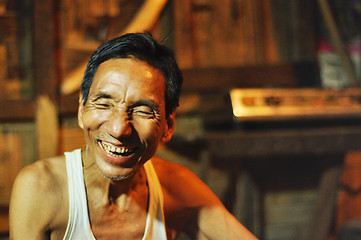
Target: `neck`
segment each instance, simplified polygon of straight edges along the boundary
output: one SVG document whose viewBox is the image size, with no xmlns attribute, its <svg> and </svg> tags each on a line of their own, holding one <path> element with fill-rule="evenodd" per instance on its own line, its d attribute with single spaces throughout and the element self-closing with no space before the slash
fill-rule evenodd
<svg viewBox="0 0 361 240">
<path fill-rule="evenodd" d="M 108 180 L 110 181 L 109 188 L 109 196 L 115 198 L 123 194 L 130 195 L 130 193 L 138 190 L 140 186 L 146 185 L 146 179 L 145 172 L 143 168 L 141 168 L 135 175 L 125 179 L 118 181 L 114 181 Z"/>
<path fill-rule="evenodd" d="M 108 193 L 109 204 L 115 204 L 120 207 L 124 206 L 123 207 L 127 208 L 129 206 L 129 202 L 132 201 L 139 203 L 145 199 L 144 194 L 148 195 L 148 189 L 146 179 L 145 172 L 142 167 L 133 177 L 120 181 L 112 182 L 109 184 Z"/>
<path fill-rule="evenodd" d="M 91 165 L 84 161 L 84 177 L 88 195 L 89 200 L 94 197 L 94 201 L 101 206 L 108 206 L 114 204 L 119 205 L 117 206 L 127 208 L 131 200 L 136 202 L 143 201 L 145 194 L 146 194 L 145 200 L 147 199 L 148 189 L 146 176 L 144 168 L 140 168 L 140 169 L 135 175 L 125 179 L 118 181 L 114 181 L 106 178 L 101 175 L 93 162 Z"/>
</svg>

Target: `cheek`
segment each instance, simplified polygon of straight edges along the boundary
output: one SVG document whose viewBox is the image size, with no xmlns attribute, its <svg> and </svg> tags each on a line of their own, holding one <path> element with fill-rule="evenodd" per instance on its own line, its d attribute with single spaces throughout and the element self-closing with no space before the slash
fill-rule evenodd
<svg viewBox="0 0 361 240">
<path fill-rule="evenodd" d="M 98 128 L 101 124 L 103 122 L 104 122 L 107 117 L 107 114 L 101 114 L 97 111 L 87 111 L 83 113 L 83 117 L 82 122 L 83 120 L 83 127 L 85 131 L 90 130 Z"/>
<path fill-rule="evenodd" d="M 155 120 L 134 120 L 136 121 L 132 121 L 134 128 L 138 135 L 142 140 L 147 142 L 148 145 L 152 145 L 157 144 L 161 137 L 162 129 L 159 125 Z"/>
<path fill-rule="evenodd" d="M 148 124 L 142 124 L 138 122 L 137 122 L 133 124 L 133 125 L 138 135 L 139 139 L 142 143 L 142 144 L 145 148 L 143 151 L 142 158 L 143 160 L 152 158 L 153 157 L 157 150 L 157 148 L 161 138 L 161 131 L 159 127 L 156 123 Z"/>
</svg>

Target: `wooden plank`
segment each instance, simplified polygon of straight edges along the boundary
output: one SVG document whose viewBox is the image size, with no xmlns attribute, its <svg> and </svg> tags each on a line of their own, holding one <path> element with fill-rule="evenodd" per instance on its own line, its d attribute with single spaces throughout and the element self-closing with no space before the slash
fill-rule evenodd
<svg viewBox="0 0 361 240">
<path fill-rule="evenodd" d="M 271 1 L 273 0 L 262 0 L 263 11 L 264 21 L 263 25 L 264 33 L 263 40 L 264 58 L 265 62 L 270 63 L 275 63 L 280 62 L 281 58 L 280 59 L 280 54 L 276 39 L 276 32 L 275 28 L 276 24 L 272 21 L 273 17 L 273 14 L 271 10 L 270 12 L 271 6 Z"/>
<path fill-rule="evenodd" d="M 14 100 L 0 99 L 0 121 L 4 122 L 7 121 L 22 121 L 33 120 L 35 117 L 35 104 L 33 100 L 25 99 Z"/>
<path fill-rule="evenodd" d="M 78 148 L 82 148 L 85 146 L 84 133 L 82 129 L 74 127 L 71 128 L 67 127 L 62 127 L 60 133 L 60 151 L 62 152 L 71 151 Z"/>
<path fill-rule="evenodd" d="M 315 3 L 309 0 L 305 1 L 299 0 L 294 1 L 272 0 L 231 0 L 221 1 L 199 0 L 189 0 L 185 1 L 175 1 L 174 7 L 175 25 L 175 52 L 181 68 L 198 67 L 211 67 L 248 65 L 278 63 L 289 61 L 310 61 L 316 59 L 315 50 L 315 38 L 314 31 L 310 27 L 314 27 L 314 15 Z"/>
<path fill-rule="evenodd" d="M 332 224 L 332 219 L 336 202 L 339 179 L 341 174 L 342 167 L 340 164 L 335 166 L 331 167 L 324 170 L 321 177 L 319 191 L 319 197 L 315 207 L 314 214 L 311 224 L 311 235 L 309 239 L 314 240 L 326 240 L 329 236 Z"/>
<path fill-rule="evenodd" d="M 36 112 L 37 140 L 38 158 L 42 159 L 54 156 L 58 154 L 58 87 L 59 78 L 58 74 L 60 70 L 57 64 L 58 40 L 58 30 L 57 9 L 56 0 L 35 0 L 33 11 L 34 17 L 34 77 L 36 85 Z"/>
<path fill-rule="evenodd" d="M 0 147 L 0 234 L 9 234 L 9 227 L 8 204 L 9 204 L 12 187 L 15 178 L 21 167 L 22 156 L 21 145 L 21 138 L 20 134 L 16 133 L 9 133 L 0 135 L 0 140 L 2 143 Z"/>
<path fill-rule="evenodd" d="M 341 38 L 340 32 L 332 15 L 331 9 L 327 1 L 328 0 L 318 0 L 318 5 L 319 3 L 320 10 L 323 16 L 327 27 L 333 44 L 340 59 L 341 66 L 342 66 L 346 76 L 347 76 L 349 83 L 351 87 L 355 87 L 359 85 L 357 81 L 357 78 L 355 70 L 353 68 L 353 64 L 349 55 L 345 49 L 344 43 L 343 42 Z"/>
<path fill-rule="evenodd" d="M 222 1 L 200 0 L 189 0 L 185 1 L 175 1 L 174 5 L 175 25 L 175 51 L 180 67 L 184 68 L 197 67 L 230 66 L 263 63 L 263 28 L 262 1 L 258 0 L 244 0 L 240 1 L 230 0 Z"/>
<path fill-rule="evenodd" d="M 179 66 L 184 67 L 192 67 L 193 63 L 198 61 L 194 52 L 194 47 L 192 43 L 193 35 L 194 32 L 191 15 L 191 8 L 192 0 L 184 0 L 182 1 L 173 1 L 174 7 L 173 11 L 175 24 L 174 31 L 175 47 L 175 51 L 177 59 Z"/>
<path fill-rule="evenodd" d="M 45 96 L 39 96 L 37 100 L 36 122 L 37 130 L 37 141 L 38 155 L 38 159 L 43 159 L 55 156 L 58 154 L 58 145 L 59 141 L 58 136 L 59 127 L 58 118 L 58 112 L 56 107 L 51 101 L 49 97 Z"/>
<path fill-rule="evenodd" d="M 243 224 L 254 234 L 261 239 L 264 232 L 264 226 L 262 226 L 262 221 L 261 205 L 263 201 L 264 196 L 263 195 L 249 173 L 250 172 L 245 171 L 241 171 L 241 169 L 236 169 L 240 172 L 235 180 L 232 184 L 236 184 L 234 204 L 232 211 L 235 217 Z"/>
<path fill-rule="evenodd" d="M 274 0 L 266 0 L 270 6 L 267 13 L 265 11 L 267 18 L 265 18 L 265 26 L 266 34 L 270 34 L 273 36 L 266 36 L 266 43 L 272 43 L 268 40 L 275 41 L 276 45 L 271 45 L 277 53 L 280 62 L 290 61 L 309 60 L 316 59 L 315 45 L 316 41 L 316 37 L 314 33 L 316 32 L 315 25 L 315 5 L 314 1 L 308 0 L 296 0 L 292 1 Z M 268 54 L 271 49 L 267 48 Z"/>
<path fill-rule="evenodd" d="M 34 77 L 36 86 L 36 95 L 47 95 L 55 104 L 57 101 L 57 92 L 58 72 L 56 60 L 57 60 L 57 48 L 56 43 L 58 34 L 56 28 L 57 24 L 56 19 L 55 4 L 55 0 L 35 0 L 33 5 L 34 13 L 34 47 L 33 51 L 34 55 Z"/>
<path fill-rule="evenodd" d="M 325 127 L 321 128 L 311 128 L 268 130 L 249 131 L 211 132 L 206 133 L 206 138 L 208 142 L 210 151 L 212 151 L 211 156 L 227 158 L 228 157 L 246 157 L 255 158 L 279 155 L 300 155 L 310 154 L 314 155 L 337 154 L 342 154 L 349 151 L 361 150 L 361 143 L 359 140 L 361 133 L 361 126 L 339 127 Z M 218 151 L 214 149 L 222 149 L 222 151 Z"/>
<path fill-rule="evenodd" d="M 17 35 L 19 31 L 18 26 L 18 20 L 17 15 L 13 13 L 8 12 L 4 15 L 0 16 L 0 28 L 1 44 L 4 44 L 6 46 L 7 58 L 6 60 L 7 64 L 6 66 L 7 70 L 7 74 L 6 79 L 11 78 L 9 79 L 18 78 L 18 70 L 19 64 L 18 57 L 17 52 L 18 54 L 18 37 Z"/>
<path fill-rule="evenodd" d="M 15 1 L 14 6 L 15 4 L 17 14 L 18 22 L 18 30 L 17 34 L 21 33 L 20 34 L 17 44 L 18 50 L 17 54 L 18 58 L 20 71 L 18 72 L 21 85 L 20 93 L 22 98 L 33 98 L 35 90 L 34 86 L 35 84 L 35 78 L 33 78 L 34 69 L 33 54 L 33 24 L 33 1 L 22 0 L 20 1 Z"/>
<path fill-rule="evenodd" d="M 59 111 L 62 116 L 71 115 L 76 115 L 78 110 L 79 100 L 79 96 L 80 92 L 78 92 L 73 94 L 67 95 L 62 95 L 60 96 L 59 107 Z"/>
<path fill-rule="evenodd" d="M 3 234 L 8 234 L 9 232 L 9 220 L 8 211 L 9 211 L 8 207 L 0 207 L 0 237 L 2 233 Z"/>
<path fill-rule="evenodd" d="M 7 206 L 9 203 L 12 186 L 16 176 L 21 166 L 21 159 L 22 152 L 18 150 L 21 148 L 20 134 L 9 133 L 0 135 L 0 140 L 2 143 L 0 146 L 0 206 Z"/>
<path fill-rule="evenodd" d="M 0 45 L 0 76 L 0 80 L 3 84 L 4 81 L 7 77 L 7 49 L 5 45 Z"/>
<path fill-rule="evenodd" d="M 6 88 L 7 72 L 8 65 L 7 60 L 7 49 L 5 45 L 0 45 L 0 82 L 1 86 L 5 86 Z M 6 98 L 6 91 L 0 91 L 0 98 Z"/>
<path fill-rule="evenodd" d="M 316 35 L 317 31 L 316 26 L 317 26 L 316 19 L 316 5 L 315 1 L 311 0 L 299 0 L 294 2 L 291 13 L 292 25 L 291 24 L 292 34 L 292 41 L 288 44 L 294 47 L 290 52 L 290 61 L 305 60 L 316 60 L 317 58 L 316 45 L 318 40 Z"/>
<path fill-rule="evenodd" d="M 265 65 L 241 67 L 206 68 L 200 68 L 184 69 L 183 72 L 184 82 L 183 87 L 184 91 L 215 91 L 226 90 L 231 88 L 262 87 L 294 87 L 317 86 L 319 82 L 318 77 L 318 68 L 314 62 L 307 62 L 303 63 L 292 63 L 272 65 Z"/>
<path fill-rule="evenodd" d="M 335 211 L 334 217 L 335 217 L 334 221 L 333 232 L 338 233 L 343 225 L 349 223 L 354 220 L 359 219 L 361 212 L 361 174 L 360 176 L 361 168 L 361 151 L 356 151 L 354 152 L 350 152 L 346 154 L 345 159 L 342 170 L 340 181 L 337 186 L 338 186 L 338 197 L 337 202 L 334 207 Z"/>
</svg>

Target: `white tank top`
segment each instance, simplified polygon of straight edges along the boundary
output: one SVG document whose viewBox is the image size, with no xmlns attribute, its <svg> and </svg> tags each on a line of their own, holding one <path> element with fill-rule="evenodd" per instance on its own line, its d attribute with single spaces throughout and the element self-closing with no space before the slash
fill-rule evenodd
<svg viewBox="0 0 361 240">
<path fill-rule="evenodd" d="M 77 149 L 72 152 L 65 152 L 68 179 L 69 197 L 69 215 L 67 228 L 63 240 L 96 240 L 91 230 L 91 227 L 89 219 L 86 193 L 83 174 L 83 169 L 81 157 L 81 150 Z M 167 240 L 164 222 L 163 203 L 163 196 L 158 177 L 150 160 L 144 165 L 149 188 L 149 203 L 145 231 L 142 240 Z"/>
</svg>

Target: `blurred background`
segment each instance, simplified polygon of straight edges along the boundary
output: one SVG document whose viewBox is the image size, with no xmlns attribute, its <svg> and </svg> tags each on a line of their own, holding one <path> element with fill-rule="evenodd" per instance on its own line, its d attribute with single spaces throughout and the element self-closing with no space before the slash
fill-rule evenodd
<svg viewBox="0 0 361 240">
<path fill-rule="evenodd" d="M 159 148 L 158 156 L 187 166 L 209 185 L 234 215 L 251 231 L 262 240 L 297 240 L 336 239 L 345 226 L 357 222 L 361 213 L 361 76 L 361 0 L 99 0 L 0 0 L 0 235 L 0 239 L 8 239 L 8 207 L 13 180 L 20 169 L 30 163 L 84 146 L 82 131 L 78 127 L 76 118 L 80 83 L 85 64 L 93 51 L 103 42 L 126 32 L 151 32 L 154 37 L 173 49 L 184 77 L 180 107 L 177 112 L 176 133 L 171 142 Z"/>
</svg>

